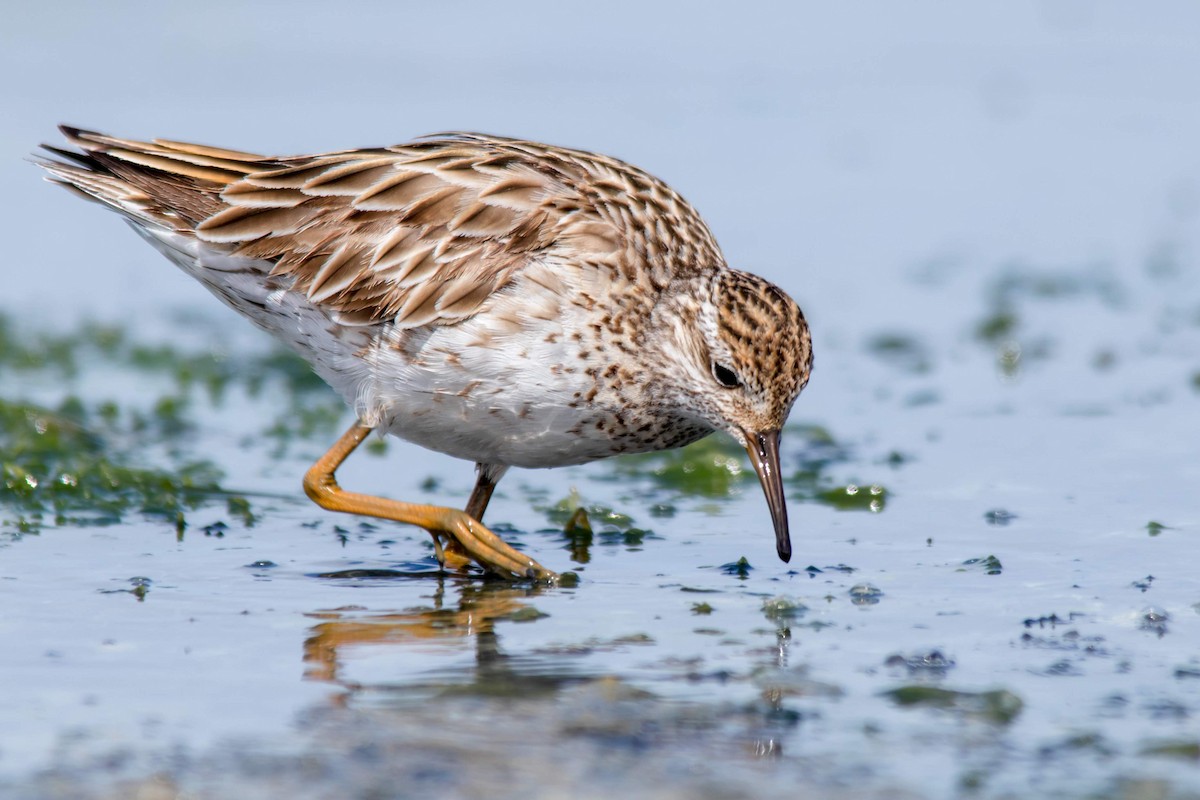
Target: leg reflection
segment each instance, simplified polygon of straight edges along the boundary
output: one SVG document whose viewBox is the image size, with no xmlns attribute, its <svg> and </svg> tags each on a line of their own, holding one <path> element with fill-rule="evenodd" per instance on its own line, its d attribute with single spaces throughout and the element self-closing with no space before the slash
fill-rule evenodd
<svg viewBox="0 0 1200 800">
<path fill-rule="evenodd" d="M 344 660 L 349 652 L 363 648 L 473 639 L 479 678 L 492 673 L 504 659 L 494 627 L 496 622 L 528 617 L 537 613 L 526 601 L 545 590 L 539 586 L 514 587 L 510 584 L 450 581 L 439 579 L 429 607 L 397 612 L 371 612 L 361 608 L 339 609 L 312 612 L 306 616 L 318 621 L 304 644 L 305 675 L 307 679 L 339 683 L 354 691 L 363 687 L 346 683 L 341 674 Z"/>
</svg>

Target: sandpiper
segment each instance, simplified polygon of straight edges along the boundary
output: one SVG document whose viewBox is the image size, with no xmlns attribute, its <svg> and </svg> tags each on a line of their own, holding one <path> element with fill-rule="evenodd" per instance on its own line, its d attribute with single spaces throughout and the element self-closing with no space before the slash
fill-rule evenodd
<svg viewBox="0 0 1200 800">
<path fill-rule="evenodd" d="M 782 290 L 760 277 L 730 268 L 700 215 L 674 189 L 637 168 L 604 155 L 473 133 L 438 134 L 396 146 L 276 158 L 161 139 L 142 142 L 61 126 L 74 151 L 45 146 L 56 158 L 38 160 L 53 180 L 122 214 L 142 237 L 226 303 L 293 349 L 355 409 L 356 422 L 304 476 L 305 493 L 324 508 L 412 523 L 431 533 L 440 562 L 460 568 L 471 560 L 506 578 L 553 580 L 556 574 L 509 546 L 480 522 L 495 486 L 509 467 L 552 467 L 682 446 L 720 429 L 746 447 L 772 513 L 779 557 L 788 562 L 791 548 L 779 456 L 779 433 L 812 368 L 811 339 L 801 309 Z M 464 511 L 352 493 L 339 488 L 334 471 L 373 429 L 476 463 L 477 481 Z"/>
</svg>

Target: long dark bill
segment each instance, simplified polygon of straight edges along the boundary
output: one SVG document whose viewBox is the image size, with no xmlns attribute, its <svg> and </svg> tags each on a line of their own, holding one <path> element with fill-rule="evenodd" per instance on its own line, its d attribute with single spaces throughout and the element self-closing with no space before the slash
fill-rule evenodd
<svg viewBox="0 0 1200 800">
<path fill-rule="evenodd" d="M 792 552 L 784 491 L 780 466 L 779 445 L 780 432 L 775 430 L 758 433 L 745 433 L 746 449 L 763 488 L 775 528 L 778 555 L 784 563 L 790 561 Z"/>
</svg>

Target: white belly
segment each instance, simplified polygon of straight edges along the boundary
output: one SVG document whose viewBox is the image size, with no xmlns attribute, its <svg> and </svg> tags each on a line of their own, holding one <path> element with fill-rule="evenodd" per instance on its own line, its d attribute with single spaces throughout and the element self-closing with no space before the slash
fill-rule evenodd
<svg viewBox="0 0 1200 800">
<path fill-rule="evenodd" d="M 391 417 L 382 423 L 386 431 L 399 437 L 437 451 L 472 461 L 524 467 L 550 467 L 581 463 L 612 455 L 611 443 L 569 434 L 584 418 L 579 412 L 561 407 L 529 406 L 526 417 L 508 407 L 483 404 L 462 398 L 436 395 L 420 397 L 409 395 L 404 400 L 403 407 L 394 407 Z"/>
<path fill-rule="evenodd" d="M 395 331 L 390 339 L 376 344 L 369 376 L 360 376 L 354 400 L 361 418 L 401 438 L 450 455 L 474 461 L 524 467 L 549 467 L 580 463 L 612 455 L 612 439 L 595 433 L 587 424 L 596 417 L 595 407 L 574 401 L 591 386 L 591 379 L 579 372 L 567 373 L 561 367 L 571 359 L 579 360 L 559 339 L 547 343 L 545 329 L 537 335 L 480 336 L 486 320 L 472 319 L 455 326 L 417 332 Z"/>
<path fill-rule="evenodd" d="M 592 403 L 576 402 L 594 383 L 581 369 L 580 349 L 585 346 L 563 332 L 589 329 L 583 310 L 537 284 L 522 286 L 497 302 L 513 304 L 497 313 L 481 314 L 454 325 L 404 330 L 381 325 L 349 326 L 270 275 L 271 263 L 229 257 L 187 237 L 134 225 L 150 242 L 231 306 L 289 346 L 352 406 L 362 422 L 427 448 L 472 461 L 522 467 L 550 467 L 582 463 L 615 453 L 611 431 L 600 431 L 594 424 L 603 411 Z"/>
</svg>

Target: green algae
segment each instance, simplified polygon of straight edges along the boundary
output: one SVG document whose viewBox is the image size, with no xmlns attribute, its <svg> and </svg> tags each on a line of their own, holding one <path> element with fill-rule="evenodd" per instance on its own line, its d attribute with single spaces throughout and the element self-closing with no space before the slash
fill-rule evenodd
<svg viewBox="0 0 1200 800">
<path fill-rule="evenodd" d="M 1140 751 L 1142 755 L 1171 758 L 1185 761 L 1200 762 L 1200 740 L 1175 740 L 1171 741 L 1161 741 L 1149 743 L 1143 746 Z"/>
<path fill-rule="evenodd" d="M 808 607 L 796 597 L 778 596 L 763 601 L 761 610 L 766 618 L 776 623 L 786 623 L 800 618 L 808 611 Z"/>
<path fill-rule="evenodd" d="M 185 353 L 171 347 L 137 345 L 121 327 L 84 323 L 65 333 L 49 334 L 21 327 L 0 313 L 0 456 L 0 528 L 10 536 L 37 532 L 48 526 L 84 526 L 113 524 L 134 513 L 164 522 L 180 537 L 187 528 L 186 513 L 205 506 L 224 505 L 229 515 L 250 526 L 258 518 L 244 495 L 223 488 L 221 472 L 209 461 L 188 455 L 189 436 L 197 429 L 196 388 L 206 388 L 210 404 L 218 402 L 228 384 L 247 372 L 245 364 L 213 353 Z M 126 375 L 131 372 L 167 379 L 165 390 L 159 380 L 147 382 L 159 391 L 137 401 L 121 403 L 108 398 L 81 399 L 70 393 L 87 370 Z M 58 398 L 36 402 L 28 394 Z"/>
<path fill-rule="evenodd" d="M 59 335 L 40 333 L 32 335 L 18 333 L 18 326 L 7 316 L 0 314 L 0 371 L 33 372 L 49 371 L 61 376 L 70 376 L 78 373 L 77 351 L 80 339 L 71 334 Z M 86 327 L 79 332 L 88 339 Z"/>
<path fill-rule="evenodd" d="M 274 442 L 273 457 L 281 459 L 289 450 L 289 446 L 296 441 L 319 441 L 332 443 L 339 431 L 339 424 L 347 413 L 344 403 L 330 392 L 329 396 L 316 401 L 296 402 L 291 394 L 285 411 L 277 415 L 275 419 L 264 431 L 264 436 Z M 367 444 L 369 448 L 376 440 Z"/>
<path fill-rule="evenodd" d="M 150 344 L 135 340 L 125 328 L 87 321 L 62 334 L 25 329 L 8 316 L 0 312 L 0 375 L 17 375 L 26 378 L 75 379 L 89 369 L 131 373 L 164 380 L 175 389 L 159 397 L 152 413 L 166 422 L 187 425 L 186 407 L 196 390 L 201 390 L 211 405 L 220 406 L 230 390 L 236 388 L 252 398 L 260 397 L 269 384 L 283 401 L 279 412 L 263 431 L 278 441 L 327 437 L 345 412 L 343 403 L 302 358 L 278 345 L 259 352 L 230 351 L 216 328 L 195 331 L 195 339 L 207 342 L 205 347 L 187 349 L 167 344 Z"/>
<path fill-rule="evenodd" d="M 525 606 L 505 616 L 498 617 L 498 619 L 506 619 L 513 622 L 522 623 L 533 622 L 549 616 L 549 614 L 543 612 L 532 606 Z"/>
<path fill-rule="evenodd" d="M 633 529 L 633 518 L 608 506 L 587 503 L 577 491 L 573 489 L 568 495 L 552 505 L 546 506 L 541 509 L 552 523 L 562 527 L 565 531 L 572 532 L 577 531 L 590 533 L 595 529 L 623 531 Z M 585 513 L 580 515 L 581 510 Z"/>
<path fill-rule="evenodd" d="M 1019 325 L 1019 318 L 1015 312 L 1007 308 L 999 308 L 994 310 L 977 323 L 975 330 L 975 336 L 985 342 L 996 345 L 1014 336 Z"/>
<path fill-rule="evenodd" d="M 720 569 L 724 574 L 738 577 L 739 579 L 746 580 L 754 568 L 745 556 L 739 558 L 736 562 L 732 562 L 722 565 Z"/>
<path fill-rule="evenodd" d="M 886 504 L 887 496 L 886 489 L 879 485 L 861 486 L 854 484 L 819 491 L 814 497 L 817 501 L 841 511 L 866 511 L 877 513 L 883 510 Z"/>
<path fill-rule="evenodd" d="M 683 494 L 714 498 L 731 496 L 745 481 L 754 480 L 754 473 L 746 461 L 743 449 L 727 436 L 710 436 L 685 447 L 674 450 L 625 456 L 614 461 L 614 473 L 620 478 L 649 478 L 661 488 Z"/>
<path fill-rule="evenodd" d="M 882 692 L 882 696 L 887 697 L 900 707 L 920 707 L 952 712 L 960 716 L 1000 725 L 1007 725 L 1015 720 L 1025 706 L 1020 697 L 1008 690 L 1001 689 L 978 692 L 961 691 L 926 685 L 907 685 Z"/>
<path fill-rule="evenodd" d="M 646 479 L 660 489 L 681 496 L 695 496 L 717 500 L 730 498 L 759 483 L 742 447 L 728 436 L 716 434 L 679 449 L 624 456 L 613 460 L 610 480 Z M 888 495 L 886 488 L 877 483 L 839 482 L 832 473 L 841 466 L 854 460 L 853 448 L 837 440 L 824 426 L 799 424 L 786 427 L 783 437 L 789 452 L 782 464 L 790 499 L 826 505 L 837 510 L 879 512 L 885 508 Z M 667 512 L 658 515 L 669 516 L 675 509 L 670 503 L 659 503 Z M 713 505 L 707 510 L 720 514 L 720 505 Z"/>
<path fill-rule="evenodd" d="M 593 530 L 585 507 L 578 507 L 564 526 L 564 533 L 570 536 L 577 535 L 591 535 Z"/>
<path fill-rule="evenodd" d="M 623 546 L 628 550 L 639 550 L 647 538 L 660 539 L 652 530 L 637 527 L 632 517 L 605 505 L 586 502 L 576 489 L 572 489 L 567 496 L 552 505 L 536 499 L 532 500 L 535 508 L 545 514 L 552 524 L 560 528 L 572 561 L 582 564 L 590 563 L 591 557 L 591 547 L 597 543 L 606 546 Z M 493 526 L 495 530 L 502 530 L 503 526 Z"/>
<path fill-rule="evenodd" d="M 1127 291 L 1103 264 L 1082 264 L 1075 268 L 1060 268 L 1056 269 L 1016 263 L 1002 270 L 992 282 L 988 292 L 989 299 L 994 306 L 1013 304 L 1024 299 L 1051 300 L 1066 300 L 1092 296 L 1108 307 L 1119 307 L 1125 302 Z"/>
<path fill-rule="evenodd" d="M 988 575 L 998 575 L 1002 574 L 1003 568 L 999 559 L 994 555 L 972 558 L 963 561 L 961 566 L 957 571 L 964 572 L 970 570 L 976 570 L 981 571 Z"/>
<path fill-rule="evenodd" d="M 203 460 L 176 461 L 168 467 L 147 466 L 115 443 L 130 438 L 140 426 L 137 419 L 125 414 L 114 420 L 69 397 L 56 409 L 0 399 L 0 509 L 3 515 L 0 525 L 9 532 L 24 533 L 38 532 L 45 525 L 101 525 L 119 522 L 126 513 L 138 513 L 167 522 L 180 531 L 185 512 L 215 501 L 228 502 L 231 512 L 236 508 L 245 520 L 252 516 L 246 499 L 223 490 L 218 469 Z"/>
<path fill-rule="evenodd" d="M 797 426 L 787 430 L 787 435 L 802 438 L 803 444 L 796 469 L 785 477 L 785 484 L 789 489 L 789 497 L 806 502 L 813 502 L 841 511 L 864 511 L 876 513 L 885 509 L 888 495 L 886 488 L 878 483 L 849 482 L 840 484 L 830 473 L 855 460 L 853 448 L 834 438 L 828 430 L 820 426 Z"/>
<path fill-rule="evenodd" d="M 1013 379 L 1020 374 L 1023 362 L 1045 360 L 1052 355 L 1053 344 L 1051 339 L 1031 334 L 1027 323 L 1031 304 L 1093 298 L 1109 309 L 1120 308 L 1126 301 L 1127 291 L 1109 272 L 1106 265 L 1086 264 L 1074 269 L 1048 269 L 1022 264 L 1012 264 L 1003 269 L 991 283 L 986 294 L 986 309 L 983 316 L 974 326 L 973 335 L 976 340 L 992 349 L 997 372 L 1006 379 Z M 1105 369 L 1116 356 L 1111 353 L 1098 359 L 1098 368 Z"/>
<path fill-rule="evenodd" d="M 932 359 L 928 347 L 915 336 L 907 333 L 890 332 L 875 335 L 867 343 L 867 351 L 884 363 L 901 371 L 915 374 L 928 373 L 932 368 Z"/>
</svg>

